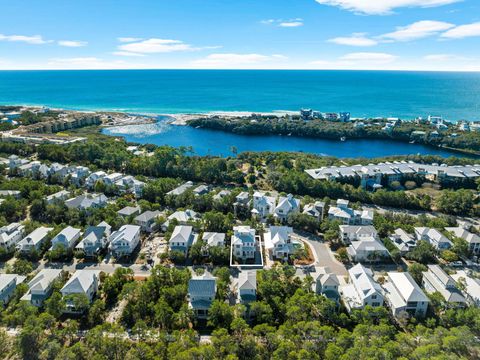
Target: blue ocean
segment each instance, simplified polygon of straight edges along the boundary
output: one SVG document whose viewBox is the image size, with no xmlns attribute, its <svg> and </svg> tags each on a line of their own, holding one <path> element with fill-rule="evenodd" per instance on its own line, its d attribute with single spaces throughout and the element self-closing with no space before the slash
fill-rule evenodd
<svg viewBox="0 0 480 360">
<path fill-rule="evenodd" d="M 418 116 L 437 115 L 452 120 L 480 121 L 480 73 L 412 72 L 380 71 L 320 71 L 242 70 L 93 70 L 89 71 L 0 71 L 0 104 L 45 105 L 51 107 L 80 110 L 109 110 L 149 114 L 195 113 L 248 111 L 255 112 L 294 111 L 306 107 L 325 112 L 350 112 L 353 117 L 398 117 L 409 120 Z M 446 150 L 419 145 L 365 140 L 350 141 L 346 142 L 288 137 L 250 137 L 185 127 L 173 127 L 160 120 L 158 124 L 152 125 L 126 126 L 106 129 L 104 133 L 123 136 L 129 141 L 177 146 L 192 146 L 196 154 L 229 155 L 233 145 L 240 151 L 300 151 L 342 157 L 372 157 L 418 153 L 448 156 L 454 154 Z"/>
</svg>

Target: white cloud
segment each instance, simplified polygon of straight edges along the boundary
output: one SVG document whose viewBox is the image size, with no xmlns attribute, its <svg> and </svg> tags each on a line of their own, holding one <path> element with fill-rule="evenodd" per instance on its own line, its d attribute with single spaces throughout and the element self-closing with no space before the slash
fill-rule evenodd
<svg viewBox="0 0 480 360">
<path fill-rule="evenodd" d="M 122 51 L 115 51 L 117 52 L 113 52 L 113 55 L 119 56 L 136 57 L 144 57 L 145 55 L 143 54 L 130 52 Z"/>
<path fill-rule="evenodd" d="M 132 37 L 121 37 L 117 38 L 118 41 L 123 43 L 134 42 L 143 40 L 142 38 Z"/>
<path fill-rule="evenodd" d="M 194 67 L 223 68 L 250 67 L 253 65 L 263 64 L 273 62 L 285 60 L 288 59 L 282 55 L 264 55 L 252 53 L 252 54 L 219 53 L 216 54 L 211 54 L 204 58 L 193 61 L 192 64 Z"/>
<path fill-rule="evenodd" d="M 49 60 L 47 64 L 46 68 L 55 69 L 127 69 L 144 68 L 145 66 L 141 64 L 133 64 L 118 60 L 112 61 L 107 61 L 103 59 L 95 57 L 77 57 L 73 58 L 54 58 Z"/>
<path fill-rule="evenodd" d="M 437 34 L 443 31 L 450 29 L 456 25 L 452 25 L 454 24 L 439 21 L 423 20 L 424 21 L 419 21 L 406 26 L 398 27 L 397 26 L 396 31 L 379 36 L 382 39 L 397 41 L 409 41 L 423 38 L 432 36 Z"/>
<path fill-rule="evenodd" d="M 453 54 L 431 54 L 423 57 L 424 60 L 429 61 L 438 62 L 455 61 L 463 61 L 470 60 L 469 58 Z"/>
<path fill-rule="evenodd" d="M 165 53 L 177 52 L 186 51 L 192 51 L 197 49 L 188 44 L 182 42 L 184 41 L 167 39 L 152 38 L 144 40 L 135 42 L 133 42 L 117 46 L 120 51 L 130 52 L 140 54 Z"/>
<path fill-rule="evenodd" d="M 458 26 L 454 28 L 447 31 L 441 35 L 442 38 L 457 39 L 469 37 L 475 37 L 480 36 L 480 22 Z"/>
<path fill-rule="evenodd" d="M 278 25 L 281 27 L 299 27 L 304 25 L 302 21 L 285 21 L 287 22 L 282 22 Z"/>
<path fill-rule="evenodd" d="M 340 57 L 340 60 L 355 62 L 367 62 L 380 64 L 381 63 L 390 63 L 396 60 L 397 56 L 390 54 L 386 53 L 368 52 L 359 52 L 355 53 L 350 53 Z"/>
<path fill-rule="evenodd" d="M 274 25 L 280 27 L 290 28 L 295 27 L 299 27 L 304 25 L 303 19 L 301 18 L 293 18 L 291 19 L 286 20 L 280 19 L 272 19 L 262 20 L 261 23 L 267 25 Z"/>
<path fill-rule="evenodd" d="M 378 41 L 375 40 L 367 37 L 365 33 L 355 33 L 348 37 L 338 37 L 330 39 L 327 41 L 336 44 L 343 45 L 361 47 L 365 47 L 374 46 L 378 44 Z"/>
<path fill-rule="evenodd" d="M 397 8 L 408 7 L 435 7 L 455 3 L 463 0 L 315 0 L 321 4 L 340 7 L 340 8 L 358 13 L 373 15 L 383 15 L 392 13 L 393 10 Z"/>
<path fill-rule="evenodd" d="M 58 40 L 58 45 L 66 47 L 83 47 L 87 45 L 89 43 L 85 41 L 80 41 L 64 40 L 60 40 L 59 42 Z"/>
<path fill-rule="evenodd" d="M 51 42 L 51 41 L 44 40 L 42 36 L 38 35 L 31 36 L 17 35 L 8 35 L 0 34 L 0 41 L 18 42 L 22 42 L 30 44 L 36 44 L 34 45 L 45 44 Z"/>
</svg>

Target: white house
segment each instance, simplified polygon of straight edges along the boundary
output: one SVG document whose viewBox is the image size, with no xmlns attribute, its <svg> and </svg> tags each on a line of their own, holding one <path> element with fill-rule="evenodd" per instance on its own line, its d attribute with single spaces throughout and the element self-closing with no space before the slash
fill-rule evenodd
<svg viewBox="0 0 480 360">
<path fill-rule="evenodd" d="M 124 175 L 120 173 L 112 173 L 103 177 L 102 181 L 103 181 L 105 185 L 109 186 L 113 186 L 117 184 L 115 183 L 120 180 L 124 177 Z"/>
<path fill-rule="evenodd" d="M 66 200 L 67 200 L 70 195 L 70 192 L 65 190 L 60 190 L 62 191 L 57 192 L 46 197 L 46 203 L 48 204 L 52 204 L 56 202 L 62 202 Z"/>
<path fill-rule="evenodd" d="M 385 297 L 389 305 L 394 316 L 399 317 L 406 313 L 412 316 L 421 318 L 425 316 L 428 307 L 429 301 L 428 297 L 423 292 L 418 285 L 413 279 L 409 273 L 405 272 L 388 272 L 387 281 L 383 286 L 385 293 Z"/>
<path fill-rule="evenodd" d="M 304 206 L 303 213 L 311 216 L 316 218 L 316 219 L 320 221 L 322 220 L 324 216 L 325 204 L 324 202 L 316 201 L 315 203 L 311 204 L 307 204 Z"/>
<path fill-rule="evenodd" d="M 65 205 L 69 208 L 73 208 L 81 210 L 86 210 L 90 208 L 100 208 L 104 207 L 107 203 L 107 197 L 103 194 L 85 194 L 66 200 Z"/>
<path fill-rule="evenodd" d="M 292 253 L 293 249 L 291 245 L 291 234 L 293 233 L 293 229 L 291 227 L 283 226 L 270 226 L 269 230 L 264 234 L 265 248 L 271 255 L 275 259 L 288 260 L 288 256 Z"/>
<path fill-rule="evenodd" d="M 131 206 L 127 206 L 117 211 L 117 214 L 125 218 L 136 215 L 140 214 L 141 210 L 142 209 L 138 206 L 133 207 Z"/>
<path fill-rule="evenodd" d="M 163 224 L 162 225 L 162 231 L 166 231 L 170 223 L 173 219 L 175 219 L 179 225 L 186 225 L 190 222 L 192 222 L 198 219 L 198 215 L 195 211 L 188 209 L 184 211 L 177 211 L 168 216 L 167 221 Z"/>
<path fill-rule="evenodd" d="M 21 301 L 29 301 L 33 305 L 38 307 L 42 306 L 45 299 L 49 297 L 52 291 L 52 286 L 55 280 L 59 279 L 62 272 L 62 270 L 58 269 L 42 269 L 28 284 L 29 288 L 28 292 L 22 296 Z"/>
<path fill-rule="evenodd" d="M 248 226 L 237 226 L 233 228 L 234 232 L 231 240 L 232 252 L 235 257 L 242 260 L 254 259 L 255 257 L 257 243 L 255 233 L 255 229 L 253 229 Z"/>
<path fill-rule="evenodd" d="M 432 245 L 437 249 L 442 250 L 449 249 L 453 245 L 451 241 L 444 235 L 439 231 L 437 229 L 425 227 L 415 227 L 414 229 L 417 240 L 423 240 L 428 242 Z"/>
<path fill-rule="evenodd" d="M 376 262 L 388 259 L 390 255 L 384 244 L 375 238 L 371 237 L 365 237 L 360 240 L 351 242 L 347 249 L 347 251 L 352 261 L 357 262 Z"/>
<path fill-rule="evenodd" d="M 274 210 L 274 216 L 284 222 L 287 218 L 289 214 L 294 213 L 300 211 L 300 200 L 295 198 L 294 198 L 292 194 L 289 194 L 285 197 L 280 197 L 278 203 L 278 204 Z"/>
<path fill-rule="evenodd" d="M 65 313 L 79 313 L 82 311 L 76 308 L 73 299 L 68 297 L 75 294 L 85 295 L 88 300 L 91 303 L 98 289 L 99 285 L 99 277 L 100 271 L 96 270 L 88 270 L 84 269 L 82 270 L 77 270 L 73 275 L 62 288 L 60 291 L 63 297 L 66 301 L 66 306 Z"/>
<path fill-rule="evenodd" d="M 317 294 L 321 294 L 329 299 L 334 301 L 338 303 L 339 299 L 339 280 L 336 274 L 332 273 L 328 267 L 315 267 L 316 272 L 312 276 L 314 281 L 312 285 L 313 291 Z"/>
<path fill-rule="evenodd" d="M 197 235 L 193 233 L 193 226 L 185 226 L 176 226 L 170 238 L 169 243 L 169 251 L 178 251 L 182 253 L 186 256 L 189 249 L 197 239 Z"/>
<path fill-rule="evenodd" d="M 90 257 L 97 256 L 102 250 L 106 248 L 111 234 L 111 227 L 107 222 L 102 222 L 95 226 L 89 226 L 85 232 L 81 241 L 76 247 L 77 250 L 83 251 L 86 257 Z"/>
<path fill-rule="evenodd" d="M 225 247 L 225 241 L 226 235 L 225 233 L 209 232 L 204 232 L 202 237 L 202 241 L 206 244 L 202 251 L 205 257 L 209 255 L 209 249 L 213 247 L 221 247 L 221 248 Z"/>
<path fill-rule="evenodd" d="M 451 233 L 456 237 L 464 239 L 468 244 L 469 245 L 469 249 L 472 253 L 476 255 L 480 254 L 480 236 L 469 231 L 468 231 L 462 227 L 458 226 L 460 227 L 449 227 L 445 228 L 445 230 Z"/>
<path fill-rule="evenodd" d="M 357 264 L 348 271 L 349 275 L 349 283 L 339 289 L 344 303 L 348 311 L 351 311 L 355 309 L 362 309 L 366 306 L 377 307 L 383 306 L 384 301 L 382 288 L 374 279 L 372 270 L 365 267 L 361 264 Z"/>
<path fill-rule="evenodd" d="M 172 190 L 166 193 L 168 194 L 165 195 L 170 195 L 177 196 L 182 194 L 193 186 L 193 182 L 189 181 Z"/>
<path fill-rule="evenodd" d="M 373 222 L 373 211 L 369 210 L 354 210 L 348 207 L 349 202 L 348 200 L 338 199 L 337 202 L 337 206 L 330 206 L 328 213 L 328 218 L 331 220 L 336 220 L 340 222 L 345 225 L 371 225 Z"/>
<path fill-rule="evenodd" d="M 237 298 L 238 302 L 243 304 L 247 304 L 256 300 L 257 282 L 256 275 L 256 271 L 243 271 L 239 273 L 238 282 L 238 289 Z"/>
<path fill-rule="evenodd" d="M 423 286 L 426 292 L 431 294 L 436 292 L 440 293 L 447 303 L 452 306 L 457 307 L 462 307 L 466 306 L 466 300 L 457 287 L 455 280 L 450 276 L 438 265 L 427 265 L 428 270 L 423 273 Z"/>
<path fill-rule="evenodd" d="M 154 232 L 157 228 L 156 220 L 161 216 L 161 212 L 157 210 L 158 211 L 149 211 L 151 210 L 143 212 L 143 213 L 137 216 L 136 216 L 134 220 L 137 225 L 139 225 L 144 232 L 150 233 Z"/>
<path fill-rule="evenodd" d="M 401 254 L 404 254 L 412 250 L 416 247 L 416 241 L 414 237 L 406 232 L 406 231 L 400 228 L 399 228 L 394 231 L 394 232 L 389 238 L 393 244 L 397 247 Z"/>
<path fill-rule="evenodd" d="M 23 253 L 29 253 L 34 250 L 39 251 L 43 243 L 48 239 L 48 235 L 54 228 L 43 227 L 43 226 L 36 229 L 20 241 L 16 246 L 17 250 Z"/>
<path fill-rule="evenodd" d="M 104 178 L 107 174 L 103 171 L 97 171 L 93 173 L 92 173 L 86 178 L 85 183 L 87 187 L 92 188 L 94 187 L 97 182 L 104 179 Z"/>
<path fill-rule="evenodd" d="M 81 230 L 70 226 L 68 226 L 55 236 L 52 240 L 52 244 L 50 250 L 51 251 L 55 249 L 62 245 L 65 250 L 73 249 L 79 239 L 81 235 Z"/>
<path fill-rule="evenodd" d="M 134 251 L 137 247 L 140 241 L 140 227 L 136 225 L 123 225 L 120 229 L 112 233 L 109 240 L 109 248 L 112 255 L 116 258 L 120 258 L 124 256 L 130 256 Z"/>
<path fill-rule="evenodd" d="M 465 270 L 460 270 L 450 276 L 458 283 L 462 283 L 464 286 L 462 292 L 465 297 L 470 305 L 476 306 L 480 306 L 480 279 L 470 276 Z"/>
<path fill-rule="evenodd" d="M 345 225 L 340 225 L 339 228 L 340 239 L 341 239 L 343 243 L 348 244 L 354 241 L 358 241 L 365 238 L 378 238 L 378 234 L 376 230 L 373 226 L 369 225 L 365 226 Z"/>
<path fill-rule="evenodd" d="M 195 315 L 199 319 L 207 319 L 209 310 L 214 299 L 216 294 L 216 279 L 206 272 L 204 275 L 190 279 L 188 286 L 188 307 L 192 309 Z"/>
<path fill-rule="evenodd" d="M 272 196 L 267 196 L 264 192 L 256 191 L 253 196 L 253 202 L 252 215 L 261 219 L 265 219 L 269 215 L 273 215 L 274 213 L 276 198 Z"/>
<path fill-rule="evenodd" d="M 15 274 L 0 274 L 0 304 L 4 306 L 7 305 L 14 293 L 17 286 L 25 281 L 26 277 L 27 276 L 23 276 Z"/>
<path fill-rule="evenodd" d="M 24 237 L 25 233 L 24 229 L 26 228 L 20 223 L 11 223 L 11 224 L 4 226 L 0 228 L 0 247 L 8 251 L 12 250 L 20 240 Z"/>
</svg>

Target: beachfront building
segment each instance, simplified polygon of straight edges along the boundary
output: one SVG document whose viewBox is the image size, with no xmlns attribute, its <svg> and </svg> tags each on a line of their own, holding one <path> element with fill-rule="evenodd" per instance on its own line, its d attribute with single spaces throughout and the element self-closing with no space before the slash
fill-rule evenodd
<svg viewBox="0 0 480 360">
<path fill-rule="evenodd" d="M 29 254 L 33 251 L 40 252 L 41 247 L 45 242 L 48 238 L 49 233 L 53 230 L 53 228 L 43 227 L 43 226 L 36 229 L 24 238 L 17 244 L 16 249 L 20 252 L 25 254 Z"/>
<path fill-rule="evenodd" d="M 90 304 L 98 290 L 100 277 L 99 278 L 100 271 L 84 269 L 82 270 L 77 270 L 62 288 L 60 291 L 65 301 L 65 308 L 64 313 L 77 314 L 84 312 L 87 309 L 78 309 L 75 305 L 75 301 L 71 295 L 84 295 L 88 300 Z"/>
<path fill-rule="evenodd" d="M 174 229 L 169 241 L 169 251 L 173 251 L 180 252 L 187 256 L 189 248 L 196 242 L 197 236 L 193 231 L 193 226 L 176 226 Z"/>
<path fill-rule="evenodd" d="M 25 226 L 20 223 L 11 223 L 0 228 L 0 248 L 4 249 L 7 253 L 8 252 L 12 251 L 20 240 L 24 237 L 25 233 Z"/>
<path fill-rule="evenodd" d="M 283 226 L 270 226 L 269 230 L 264 234 L 264 238 L 265 248 L 269 255 L 273 257 L 273 259 L 279 259 L 285 261 L 287 261 L 290 254 L 292 254 L 293 250 L 291 239 L 291 234 L 293 233 L 293 229 L 291 227 Z"/>
<path fill-rule="evenodd" d="M 50 251 L 63 247 L 64 250 L 72 250 L 80 238 L 81 234 L 81 230 L 70 226 L 65 228 L 52 239 L 52 243 Z"/>
<path fill-rule="evenodd" d="M 440 293 L 445 300 L 449 306 L 456 307 L 462 307 L 466 306 L 466 300 L 457 287 L 455 280 L 449 275 L 438 265 L 427 265 L 428 270 L 423 273 L 423 286 L 426 292 L 431 294 L 436 292 Z"/>
<path fill-rule="evenodd" d="M 82 251 L 86 257 L 94 257 L 98 255 L 102 251 L 105 249 L 108 243 L 108 240 L 111 234 L 111 227 L 107 222 L 102 222 L 95 226 L 89 226 L 85 232 L 82 239 L 78 245 L 76 246 L 76 250 Z"/>
<path fill-rule="evenodd" d="M 257 244 L 255 233 L 255 229 L 253 229 L 248 226 L 237 226 L 233 228 L 234 233 L 231 240 L 232 252 L 234 257 L 243 261 L 255 259 Z"/>
<path fill-rule="evenodd" d="M 338 199 L 335 207 L 331 205 L 328 211 L 328 216 L 329 220 L 336 220 L 340 222 L 345 225 L 371 225 L 373 222 L 373 211 L 369 210 L 354 210 L 348 206 L 350 201 L 342 199 Z"/>
<path fill-rule="evenodd" d="M 427 241 L 437 249 L 442 250 L 448 249 L 453 245 L 451 241 L 437 229 L 425 227 L 415 227 L 414 229 L 417 240 Z"/>
<path fill-rule="evenodd" d="M 242 304 L 248 304 L 252 302 L 256 301 L 257 282 L 256 275 L 256 271 L 242 271 L 239 275 L 238 280 L 238 284 L 237 301 Z"/>
<path fill-rule="evenodd" d="M 39 307 L 43 305 L 44 300 L 48 298 L 52 292 L 52 288 L 54 281 L 60 278 L 62 270 L 58 269 L 42 269 L 28 284 L 29 289 L 26 294 L 22 296 L 20 300 L 29 302 L 33 305 Z"/>
<path fill-rule="evenodd" d="M 378 234 L 374 226 L 369 225 L 365 226 L 345 225 L 340 225 L 339 230 L 340 238 L 344 244 L 349 244 L 354 241 L 358 241 L 367 238 L 378 238 Z"/>
<path fill-rule="evenodd" d="M 275 197 L 266 195 L 267 194 L 263 192 L 258 191 L 253 194 L 253 207 L 251 211 L 253 216 L 257 217 L 258 219 L 262 220 L 266 219 L 269 215 L 273 215 L 275 209 L 276 199 Z"/>
<path fill-rule="evenodd" d="M 480 254 L 480 236 L 471 232 L 460 226 L 456 227 L 446 227 L 445 230 L 449 232 L 455 236 L 455 237 L 460 238 L 464 240 L 468 243 L 469 247 L 469 251 L 473 254 L 476 255 Z"/>
<path fill-rule="evenodd" d="M 301 211 L 300 210 L 300 200 L 295 198 L 294 198 L 292 194 L 289 194 L 285 197 L 280 197 L 277 205 L 274 210 L 274 216 L 282 222 L 286 221 L 289 214 Z"/>
<path fill-rule="evenodd" d="M 312 273 L 313 280 L 312 289 L 316 294 L 320 294 L 333 301 L 337 303 L 339 302 L 339 287 L 340 283 L 338 278 L 336 274 L 332 273 L 328 267 L 316 267 L 314 275 Z"/>
<path fill-rule="evenodd" d="M 23 276 L 15 274 L 0 274 L 0 305 L 6 306 L 14 294 L 15 290 L 17 286 L 25 281 L 26 277 L 27 276 Z"/>
<path fill-rule="evenodd" d="M 402 255 L 406 254 L 408 252 L 413 250 L 416 246 L 416 241 L 414 237 L 406 232 L 406 231 L 400 228 L 399 228 L 395 230 L 393 234 L 389 236 L 390 241 L 396 246 Z"/>
<path fill-rule="evenodd" d="M 457 284 L 462 284 L 462 292 L 467 301 L 468 304 L 474 306 L 480 306 L 480 279 L 476 278 L 472 276 L 464 270 L 458 270 L 456 273 L 451 275 L 451 276 Z"/>
<path fill-rule="evenodd" d="M 126 256 L 130 256 L 135 250 L 137 248 L 140 241 L 140 227 L 136 225 L 123 225 L 120 229 L 112 233 L 109 239 L 109 249 L 113 257 L 120 258 Z"/>
<path fill-rule="evenodd" d="M 372 270 L 366 267 L 361 264 L 357 264 L 348 271 L 349 275 L 349 284 L 340 287 L 341 296 L 348 311 L 351 311 L 355 309 L 362 309 L 366 306 L 377 307 L 383 306 L 384 301 L 382 288 L 374 279 Z"/>
<path fill-rule="evenodd" d="M 157 210 L 156 211 L 152 211 L 148 210 L 139 215 L 135 217 L 134 221 L 137 225 L 141 227 L 141 230 L 147 233 L 151 233 L 157 230 L 158 227 L 157 220 L 161 215 L 161 212 Z"/>
<path fill-rule="evenodd" d="M 383 286 L 385 293 L 385 298 L 389 305 L 394 316 L 398 318 L 403 316 L 403 314 L 421 318 L 425 316 L 428 307 L 429 301 L 428 297 L 424 293 L 408 272 L 388 272 L 386 282 Z"/>
<path fill-rule="evenodd" d="M 188 289 L 188 307 L 194 312 L 196 319 L 207 319 L 209 310 L 214 299 L 216 295 L 216 279 L 206 272 L 205 274 L 201 276 L 195 277 L 189 280 Z"/>
<path fill-rule="evenodd" d="M 325 203 L 320 201 L 316 201 L 315 203 L 305 205 L 302 213 L 313 217 L 320 221 L 324 218 Z"/>
<path fill-rule="evenodd" d="M 368 262 L 370 263 L 384 261 L 390 258 L 390 254 L 382 242 L 373 237 L 364 237 L 360 240 L 356 241 L 352 241 L 347 250 L 349 256 L 353 262 Z"/>
</svg>

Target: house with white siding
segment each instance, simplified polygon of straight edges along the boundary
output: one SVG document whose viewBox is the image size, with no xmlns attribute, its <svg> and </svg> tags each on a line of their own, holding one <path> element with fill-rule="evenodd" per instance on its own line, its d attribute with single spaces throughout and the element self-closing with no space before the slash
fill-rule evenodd
<svg viewBox="0 0 480 360">
<path fill-rule="evenodd" d="M 240 272 L 238 279 L 238 284 L 237 299 L 238 303 L 247 304 L 256 300 L 257 284 L 256 271 L 250 271 L 244 271 Z"/>
<path fill-rule="evenodd" d="M 53 230 L 53 228 L 43 227 L 43 226 L 36 229 L 20 241 L 16 246 L 17 250 L 22 253 L 30 253 L 35 250 L 35 251 L 39 251 L 41 247 L 48 238 L 49 233 Z"/>
<path fill-rule="evenodd" d="M 383 285 L 385 298 L 389 305 L 394 316 L 398 318 L 405 314 L 416 317 L 423 318 L 426 314 L 429 302 L 428 298 L 421 289 L 408 272 L 387 272 L 387 280 Z"/>
<path fill-rule="evenodd" d="M 76 246 L 76 250 L 82 251 L 86 257 L 95 257 L 103 250 L 107 247 L 111 233 L 111 227 L 107 222 L 102 222 L 95 226 L 89 226 L 83 235 L 83 237 L 79 244 Z"/>
<path fill-rule="evenodd" d="M 54 250 L 60 246 L 63 246 L 63 249 L 68 250 L 73 249 L 77 242 L 80 238 L 81 234 L 81 230 L 70 226 L 68 226 L 59 233 L 52 239 L 52 243 L 50 251 Z"/>
<path fill-rule="evenodd" d="M 415 227 L 414 229 L 417 240 L 427 241 L 437 249 L 442 250 L 448 249 L 453 245 L 451 241 L 437 229 L 425 227 Z"/>
<path fill-rule="evenodd" d="M 474 277 L 466 271 L 462 270 L 458 270 L 455 274 L 450 275 L 455 280 L 457 284 L 462 284 L 462 293 L 466 299 L 468 304 L 474 306 L 480 306 L 480 279 Z"/>
<path fill-rule="evenodd" d="M 349 284 L 340 287 L 341 296 L 348 311 L 351 311 L 355 309 L 362 309 L 366 306 L 377 307 L 383 306 L 384 301 L 382 288 L 374 279 L 372 270 L 366 267 L 361 264 L 357 264 L 348 271 L 349 275 Z"/>
<path fill-rule="evenodd" d="M 275 210 L 276 198 L 272 196 L 268 196 L 265 192 L 256 191 L 253 196 L 253 201 L 252 216 L 254 216 L 261 220 L 267 219 L 268 215 L 273 215 Z"/>
<path fill-rule="evenodd" d="M 232 252 L 235 258 L 243 260 L 255 259 L 256 248 L 257 246 L 257 242 L 255 234 L 255 229 L 253 229 L 248 226 L 237 226 L 233 228 L 234 232 L 231 240 Z"/>
<path fill-rule="evenodd" d="M 426 292 L 431 294 L 437 292 L 445 299 L 449 306 L 456 307 L 465 307 L 467 302 L 465 298 L 458 289 L 455 280 L 449 275 L 438 265 L 427 265 L 428 270 L 423 273 L 423 286 Z"/>
<path fill-rule="evenodd" d="M 328 213 L 328 218 L 331 220 L 341 221 L 340 222 L 345 225 L 370 225 L 373 223 L 373 219 L 374 213 L 370 210 L 354 210 L 348 206 L 349 202 L 348 200 L 338 199 L 335 206 L 330 206 Z"/>
<path fill-rule="evenodd" d="M 401 254 L 404 254 L 408 252 L 413 250 L 416 246 L 417 241 L 416 240 L 413 236 L 409 234 L 404 230 L 400 228 L 399 228 L 395 230 L 393 234 L 389 236 L 390 241 L 397 247 Z"/>
<path fill-rule="evenodd" d="M 371 263 L 376 262 L 383 261 L 390 258 L 390 254 L 382 242 L 372 237 L 364 237 L 360 240 L 356 241 L 352 241 L 347 250 L 349 256 L 353 262 L 367 262 Z"/>
<path fill-rule="evenodd" d="M 294 249 L 292 245 L 291 236 L 294 230 L 290 227 L 284 226 L 271 226 L 268 230 L 264 235 L 264 240 L 265 248 L 270 255 L 275 259 L 288 260 L 289 255 L 293 252 Z"/>
<path fill-rule="evenodd" d="M 301 211 L 300 210 L 300 200 L 295 198 L 294 198 L 292 194 L 289 194 L 285 197 L 280 197 L 277 205 L 274 210 L 274 216 L 282 222 L 286 221 L 289 214 Z"/>
<path fill-rule="evenodd" d="M 136 225 L 123 225 L 120 229 L 114 232 L 110 235 L 109 242 L 109 249 L 112 256 L 116 258 L 120 258 L 126 256 L 130 256 L 134 252 L 138 245 L 140 241 L 140 227 Z"/>
<path fill-rule="evenodd" d="M 315 267 L 316 272 L 312 276 L 314 281 L 312 285 L 312 288 L 315 293 L 324 295 L 327 298 L 338 303 L 339 301 L 339 287 L 340 283 L 338 278 L 336 274 L 332 273 L 328 267 Z"/>
<path fill-rule="evenodd" d="M 367 238 L 378 238 L 378 234 L 374 226 L 369 225 L 365 226 L 344 225 L 340 225 L 339 230 L 340 238 L 344 244 L 348 244 L 354 241 L 358 241 Z"/>
<path fill-rule="evenodd" d="M 445 230 L 449 232 L 455 236 L 455 237 L 460 238 L 464 240 L 468 243 L 470 252 L 475 255 L 479 255 L 480 253 L 480 236 L 471 232 L 460 226 L 456 227 L 446 227 Z"/>
<path fill-rule="evenodd" d="M 193 233 L 193 226 L 176 226 L 169 240 L 169 251 L 178 251 L 182 253 L 187 257 L 188 251 L 193 244 L 197 240 L 197 235 Z"/>
<path fill-rule="evenodd" d="M 46 203 L 48 204 L 52 204 L 56 202 L 63 202 L 68 199 L 69 195 L 70 197 L 70 192 L 66 190 L 62 190 L 60 191 L 55 193 L 47 196 L 46 199 Z"/>
<path fill-rule="evenodd" d="M 24 237 L 25 233 L 25 226 L 20 223 L 11 223 L 0 228 L 0 247 L 4 249 L 4 250 L 8 252 L 14 249 L 18 242 Z"/>
<path fill-rule="evenodd" d="M 87 298 L 90 303 L 92 302 L 94 297 L 98 290 L 100 277 L 99 278 L 100 270 L 92 270 L 85 269 L 81 270 L 77 270 L 62 288 L 60 291 L 65 301 L 66 305 L 64 313 L 77 314 L 82 312 L 82 310 L 75 307 L 75 304 L 71 296 L 76 294 L 83 295 Z"/>
</svg>

